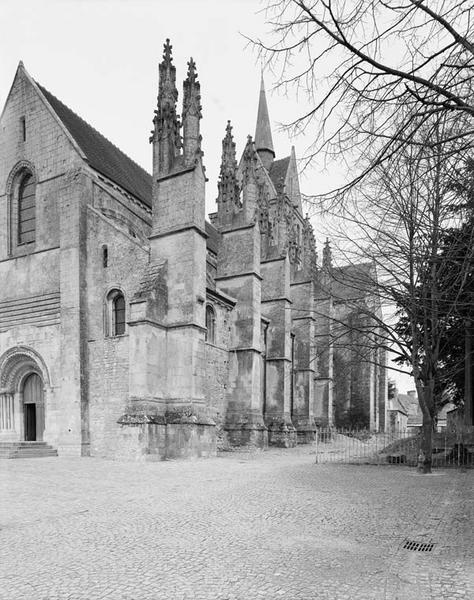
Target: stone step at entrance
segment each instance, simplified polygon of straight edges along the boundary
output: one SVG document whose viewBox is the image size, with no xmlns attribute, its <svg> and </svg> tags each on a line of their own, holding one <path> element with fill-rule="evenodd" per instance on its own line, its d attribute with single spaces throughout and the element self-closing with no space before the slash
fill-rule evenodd
<svg viewBox="0 0 474 600">
<path fill-rule="evenodd" d="M 21 441 L 19 442 L 0 442 L 0 459 L 31 458 L 35 458 L 57 456 L 57 450 L 45 442 L 35 441 Z"/>
</svg>

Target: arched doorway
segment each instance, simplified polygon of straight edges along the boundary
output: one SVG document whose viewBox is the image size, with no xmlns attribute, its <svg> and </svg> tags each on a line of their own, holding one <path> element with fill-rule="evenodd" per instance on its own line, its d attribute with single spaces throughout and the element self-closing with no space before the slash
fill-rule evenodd
<svg viewBox="0 0 474 600">
<path fill-rule="evenodd" d="M 26 377 L 23 383 L 23 388 L 22 392 L 23 398 L 24 426 L 24 437 L 25 441 L 42 441 L 44 428 L 44 405 L 43 382 L 41 378 L 38 374 L 33 372 Z"/>
</svg>

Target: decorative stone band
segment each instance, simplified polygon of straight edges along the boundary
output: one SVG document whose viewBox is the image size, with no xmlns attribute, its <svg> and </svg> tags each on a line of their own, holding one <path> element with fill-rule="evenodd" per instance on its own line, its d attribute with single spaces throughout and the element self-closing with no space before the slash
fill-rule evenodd
<svg viewBox="0 0 474 600">
<path fill-rule="evenodd" d="M 59 291 L 47 294 L 5 301 L 0 303 L 0 332 L 5 331 L 15 326 L 32 324 L 30 325 L 43 326 L 58 324 L 60 320 L 60 296 Z"/>
<path fill-rule="evenodd" d="M 264 279 L 263 278 L 260 274 L 254 271 L 246 271 L 248 272 L 244 272 L 226 275 L 218 276 L 214 277 L 215 281 L 220 281 L 232 279 L 242 277 L 249 276 L 253 276 L 260 280 Z"/>
<path fill-rule="evenodd" d="M 177 166 L 179 167 L 175 169 L 170 172 L 160 176 L 155 180 L 158 182 L 163 181 L 194 171 L 196 167 L 196 165 L 192 165 L 191 167 L 184 168 Z"/>
<path fill-rule="evenodd" d="M 117 421 L 118 424 L 131 426 L 138 425 L 168 425 L 175 424 L 204 425 L 214 427 L 216 424 L 214 420 L 190 407 L 170 408 L 160 413 L 157 409 L 152 406 L 146 406 L 146 401 L 141 402 L 137 398 L 137 406 L 131 405 L 127 408 L 125 412 Z"/>
<path fill-rule="evenodd" d="M 290 287 L 294 287 L 304 285 L 308 285 L 313 283 L 313 281 L 311 280 L 303 280 L 305 281 L 292 282 L 290 283 Z"/>
<path fill-rule="evenodd" d="M 291 299 L 287 297 L 283 296 L 281 297 L 270 298 L 262 299 L 261 301 L 262 305 L 264 303 L 288 302 L 290 304 L 292 304 L 293 303 Z"/>
<path fill-rule="evenodd" d="M 208 238 L 208 234 L 201 228 L 194 224 L 191 224 L 180 227 L 168 230 L 161 232 L 156 232 L 152 233 L 149 237 L 150 240 L 155 239 L 166 237 L 180 233 L 186 232 L 192 230 L 196 232 L 201 236 L 206 239 Z"/>
</svg>

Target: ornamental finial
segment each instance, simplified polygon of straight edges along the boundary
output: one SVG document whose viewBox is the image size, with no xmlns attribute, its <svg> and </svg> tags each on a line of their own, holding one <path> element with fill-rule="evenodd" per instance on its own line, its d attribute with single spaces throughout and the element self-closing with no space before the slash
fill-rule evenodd
<svg viewBox="0 0 474 600">
<path fill-rule="evenodd" d="M 167 63 L 171 63 L 172 61 L 172 57 L 171 53 L 172 49 L 172 45 L 170 44 L 170 40 L 171 39 L 167 38 L 164 45 L 162 46 L 164 47 L 163 54 L 163 61 Z"/>
</svg>

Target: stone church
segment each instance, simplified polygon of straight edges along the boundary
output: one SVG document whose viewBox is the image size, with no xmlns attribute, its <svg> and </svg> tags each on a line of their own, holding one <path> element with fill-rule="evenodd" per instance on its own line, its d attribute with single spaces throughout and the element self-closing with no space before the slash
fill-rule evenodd
<svg viewBox="0 0 474 600">
<path fill-rule="evenodd" d="M 333 323 L 350 317 L 344 292 L 337 300 L 329 242 L 324 247 L 322 265 L 318 264 L 312 225 L 303 212 L 294 150 L 285 158 L 276 159 L 263 81 L 260 93 L 255 138 L 248 137 L 239 161 L 230 123 L 226 124 L 215 213 L 205 217 L 205 172 L 200 131 L 201 93 L 194 60 L 190 60 L 183 85 L 181 117 L 177 111 L 176 71 L 167 39 L 159 69 L 159 87 L 152 134 L 153 174 L 145 171 L 30 76 L 20 62 L 0 120 L 0 452 L 6 455 L 48 446 L 62 455 L 88 455 L 155 460 L 174 457 L 207 456 L 234 446 L 289 446 L 313 441 L 317 426 L 332 425 L 338 414 L 349 414 L 356 389 L 363 419 L 373 429 L 384 429 L 386 380 L 383 357 L 365 363 L 352 356 L 351 339 L 340 353 L 333 342 Z M 336 287 L 348 288 L 340 277 Z"/>
</svg>

